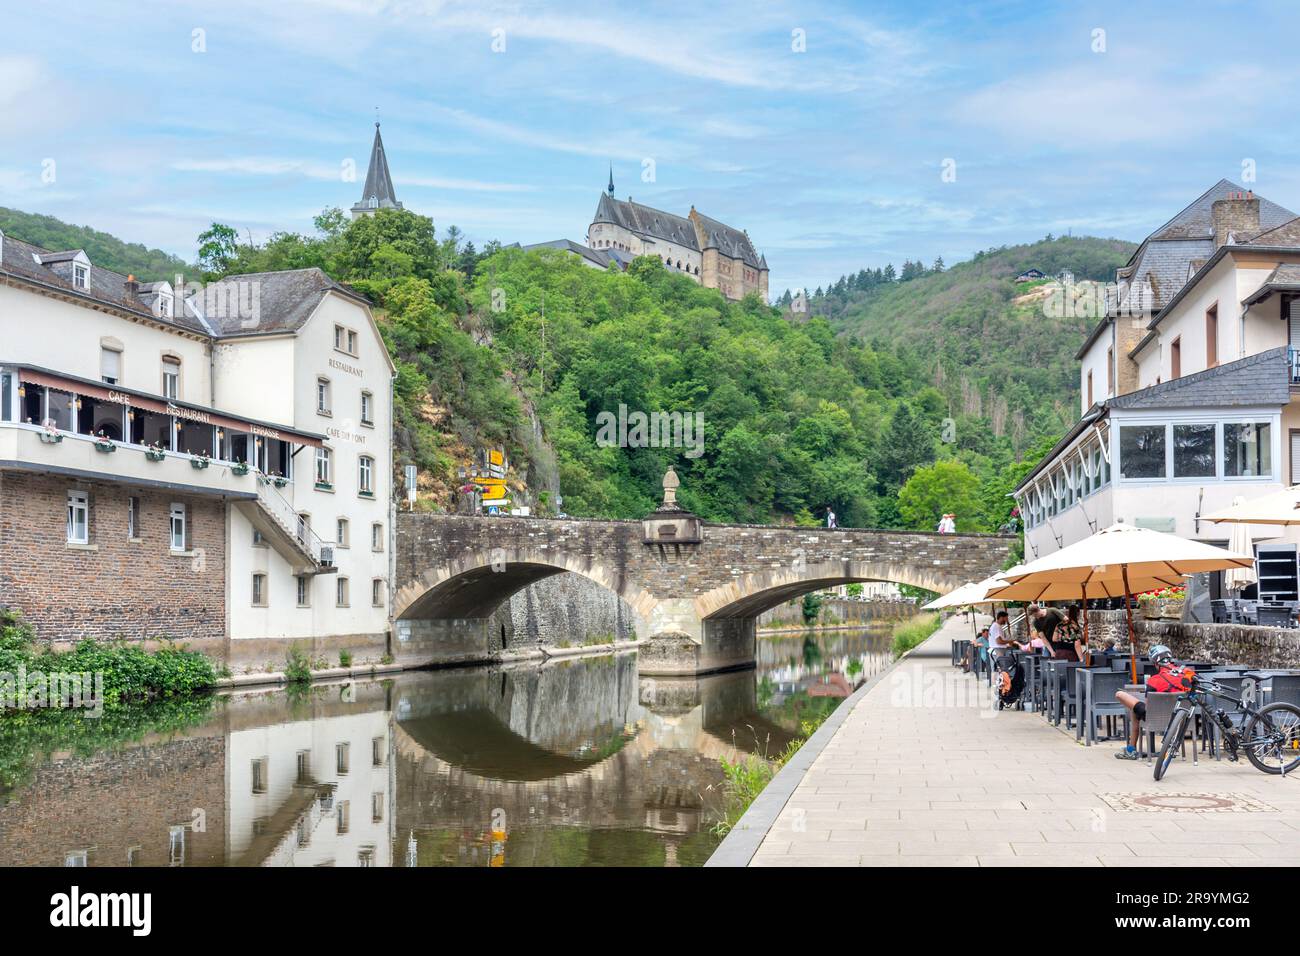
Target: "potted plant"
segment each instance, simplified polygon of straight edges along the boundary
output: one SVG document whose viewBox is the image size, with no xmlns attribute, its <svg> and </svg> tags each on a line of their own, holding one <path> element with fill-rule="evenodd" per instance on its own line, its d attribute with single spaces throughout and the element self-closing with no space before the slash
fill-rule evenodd
<svg viewBox="0 0 1300 956">
<path fill-rule="evenodd" d="M 191 457 L 190 462 L 192 468 L 199 470 L 208 468 L 210 464 L 210 458 L 205 452 Z"/>
<path fill-rule="evenodd" d="M 288 483 L 288 478 L 278 474 L 274 474 L 270 476 L 271 483 L 272 481 L 276 488 L 284 488 Z"/>
<path fill-rule="evenodd" d="M 1146 592 L 1139 596 L 1139 603 L 1143 616 L 1149 619 L 1177 619 L 1181 618 L 1186 596 L 1186 589 L 1183 585 Z"/>
<path fill-rule="evenodd" d="M 154 442 L 145 445 L 145 453 L 146 457 L 149 461 L 160 462 L 164 460 L 166 456 L 166 452 L 159 442 Z"/>
<path fill-rule="evenodd" d="M 111 453 L 116 451 L 117 445 L 102 432 L 95 436 L 94 443 L 95 450 L 102 453 Z"/>
<path fill-rule="evenodd" d="M 56 444 L 62 442 L 64 435 L 60 432 L 55 423 L 52 419 L 47 419 L 42 426 L 42 430 L 38 433 L 41 442 L 49 444 Z"/>
<path fill-rule="evenodd" d="M 232 473 L 238 476 L 245 476 L 249 474 L 250 470 L 249 465 L 245 461 L 240 461 L 231 466 Z"/>
</svg>

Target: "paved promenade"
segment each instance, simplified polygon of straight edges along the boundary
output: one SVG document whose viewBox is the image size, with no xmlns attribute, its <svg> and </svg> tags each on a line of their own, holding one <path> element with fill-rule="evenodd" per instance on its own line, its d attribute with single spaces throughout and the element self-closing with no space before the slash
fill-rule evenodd
<svg viewBox="0 0 1300 956">
<path fill-rule="evenodd" d="M 872 866 L 1053 866 L 1296 865 L 1300 860 L 1300 773 L 1285 779 L 1260 773 L 1244 759 L 1238 764 L 1204 758 L 1194 767 L 1190 758 L 1176 760 L 1163 781 L 1154 782 L 1150 763 L 1116 761 L 1114 741 L 1087 748 L 1031 711 L 993 711 L 988 686 L 950 666 L 950 640 L 971 634 L 970 623 L 955 617 L 859 700 L 795 789 L 749 863 L 755 866 L 855 865 Z M 1227 804 L 1229 810 L 1149 809 L 1152 803 L 1202 807 Z"/>
</svg>

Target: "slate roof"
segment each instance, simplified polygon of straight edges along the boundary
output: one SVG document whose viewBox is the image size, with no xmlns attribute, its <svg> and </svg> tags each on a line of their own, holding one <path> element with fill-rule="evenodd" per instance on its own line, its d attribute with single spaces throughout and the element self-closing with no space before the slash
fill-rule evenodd
<svg viewBox="0 0 1300 956">
<path fill-rule="evenodd" d="M 293 332 L 303 327 L 325 294 L 336 291 L 368 307 L 369 301 L 356 292 L 332 279 L 318 267 L 304 269 L 237 275 L 206 285 L 200 311 L 215 338 Z M 235 310 L 215 308 L 214 303 L 223 299 L 248 300 L 248 293 L 240 291 L 240 284 L 256 283 L 258 312 L 256 326 L 246 327 L 247 316 Z"/>
<path fill-rule="evenodd" d="M 152 311 L 150 294 L 156 291 L 156 283 L 141 283 L 134 294 L 127 287 L 128 276 L 91 264 L 87 269 L 87 286 L 83 288 L 74 285 L 70 263 L 80 250 L 55 253 L 5 234 L 0 246 L 0 272 L 69 296 L 143 316 L 185 331 L 207 335 L 209 331 L 200 320 L 190 314 L 181 314 L 171 317 L 157 315 Z"/>
<path fill-rule="evenodd" d="M 1289 401 L 1290 368 L 1285 345 L 1237 360 L 1106 400 L 1105 405 L 1112 408 L 1131 409 L 1159 409 L 1286 405 Z"/>
<path fill-rule="evenodd" d="M 1142 309 L 1131 300 L 1135 294 L 1145 295 L 1149 285 L 1152 302 L 1147 303 L 1155 312 L 1168 304 L 1193 274 L 1191 264 L 1195 261 L 1207 262 L 1215 253 L 1212 220 L 1212 206 L 1215 201 L 1247 190 L 1226 179 L 1222 179 L 1143 240 L 1126 265 L 1117 270 L 1116 279 L 1121 288 L 1121 300 L 1136 312 Z M 1256 238 L 1262 245 L 1268 241 L 1261 238 L 1268 232 L 1296 220 L 1296 214 L 1262 197 L 1258 197 L 1260 204 L 1260 224 L 1262 232 Z M 1300 224 L 1294 227 L 1300 236 Z"/>
<path fill-rule="evenodd" d="M 1292 263 L 1283 263 L 1276 267 L 1258 289 L 1244 300 L 1243 304 L 1248 306 L 1263 300 L 1276 293 L 1283 292 L 1300 292 L 1300 264 Z"/>
<path fill-rule="evenodd" d="M 646 237 L 665 240 L 695 251 L 699 251 L 694 227 L 689 219 L 628 200 L 624 201 L 616 199 L 602 192 L 594 222 L 609 222 Z"/>
<path fill-rule="evenodd" d="M 729 258 L 738 259 L 756 269 L 766 268 L 760 261 L 756 251 L 746 233 L 697 212 L 695 214 L 705 236 L 703 249 L 716 248 Z"/>
<path fill-rule="evenodd" d="M 559 239 L 522 246 L 523 251 L 529 251 L 546 248 L 557 249 L 569 252 L 580 257 L 594 265 L 605 268 L 611 263 L 612 257 L 604 250 L 596 250 L 582 244 L 566 239 Z"/>
<path fill-rule="evenodd" d="M 402 204 L 396 200 L 395 193 L 380 132 L 380 124 L 376 122 L 371 156 L 361 199 L 353 209 L 392 208 L 402 209 Z"/>
</svg>

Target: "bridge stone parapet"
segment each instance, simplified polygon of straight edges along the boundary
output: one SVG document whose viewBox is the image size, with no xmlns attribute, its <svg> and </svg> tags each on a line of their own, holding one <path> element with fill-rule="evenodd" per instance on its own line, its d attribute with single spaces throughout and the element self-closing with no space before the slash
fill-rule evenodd
<svg viewBox="0 0 1300 956">
<path fill-rule="evenodd" d="M 756 617 L 762 612 L 811 591 L 844 583 L 879 580 L 913 585 L 940 592 L 989 575 L 1005 564 L 1015 537 L 997 535 L 947 535 L 891 530 L 798 528 L 739 525 L 704 525 L 699 543 L 651 539 L 643 522 L 418 515 L 400 515 L 397 531 L 396 578 L 393 606 L 398 660 L 412 652 L 432 663 L 490 658 L 493 648 L 485 621 L 512 593 L 548 576 L 568 572 L 585 576 L 618 595 L 631 611 L 638 637 L 655 642 L 643 652 L 642 665 L 664 673 L 695 673 L 752 663 Z"/>
</svg>

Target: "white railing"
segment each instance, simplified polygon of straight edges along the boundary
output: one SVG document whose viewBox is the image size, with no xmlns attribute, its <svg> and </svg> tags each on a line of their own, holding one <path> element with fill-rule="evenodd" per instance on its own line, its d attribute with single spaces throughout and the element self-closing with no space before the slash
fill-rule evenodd
<svg viewBox="0 0 1300 956">
<path fill-rule="evenodd" d="M 318 565 L 333 566 L 333 544 L 328 544 L 319 537 L 285 497 L 277 490 L 271 477 L 259 473 L 257 479 L 259 504 L 281 527 L 284 532 L 297 541 L 299 545 Z"/>
</svg>

